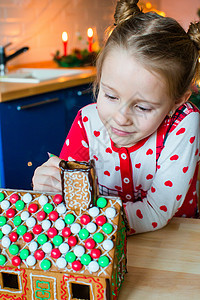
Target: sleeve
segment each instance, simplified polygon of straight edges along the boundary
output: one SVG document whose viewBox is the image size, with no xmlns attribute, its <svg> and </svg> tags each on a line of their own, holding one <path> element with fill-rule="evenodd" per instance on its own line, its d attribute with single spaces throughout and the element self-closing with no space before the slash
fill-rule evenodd
<svg viewBox="0 0 200 300">
<path fill-rule="evenodd" d="M 179 210 L 183 203 L 192 181 L 199 158 L 199 113 L 193 112 L 184 118 L 170 134 L 167 139 L 158 161 L 158 168 L 155 174 L 154 179 L 145 199 L 134 203 L 128 202 L 125 207 L 126 212 L 131 228 L 131 233 L 138 233 L 155 230 L 164 227 L 174 215 Z"/>
<path fill-rule="evenodd" d="M 59 156 L 62 159 L 72 161 L 72 160 L 81 161 L 89 161 L 89 148 L 87 135 L 84 126 L 81 113 L 81 109 L 77 115 L 73 123 L 65 141 Z"/>
</svg>

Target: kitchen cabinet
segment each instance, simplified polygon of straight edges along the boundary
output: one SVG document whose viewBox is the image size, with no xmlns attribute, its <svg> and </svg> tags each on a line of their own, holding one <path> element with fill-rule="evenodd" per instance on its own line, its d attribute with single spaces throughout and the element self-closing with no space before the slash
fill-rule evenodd
<svg viewBox="0 0 200 300">
<path fill-rule="evenodd" d="M 0 103 L 0 171 L 1 187 L 19 189 L 31 189 L 31 183 L 33 174 L 36 167 L 40 165 L 48 159 L 48 152 L 58 155 L 73 121 L 79 109 L 85 105 L 92 102 L 92 89 L 90 84 L 85 84 L 74 87 L 59 90 L 6 102 Z"/>
</svg>

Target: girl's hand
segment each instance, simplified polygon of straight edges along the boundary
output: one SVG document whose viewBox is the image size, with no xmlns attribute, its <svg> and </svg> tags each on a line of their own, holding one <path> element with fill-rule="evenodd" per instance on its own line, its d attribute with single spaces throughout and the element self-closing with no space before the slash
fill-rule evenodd
<svg viewBox="0 0 200 300">
<path fill-rule="evenodd" d="M 61 192 L 61 181 L 60 174 L 59 163 L 61 159 L 55 156 L 54 156 L 50 158 L 43 164 L 35 170 L 34 175 L 32 180 L 33 186 L 33 190 L 37 191 L 46 192 Z"/>
</svg>

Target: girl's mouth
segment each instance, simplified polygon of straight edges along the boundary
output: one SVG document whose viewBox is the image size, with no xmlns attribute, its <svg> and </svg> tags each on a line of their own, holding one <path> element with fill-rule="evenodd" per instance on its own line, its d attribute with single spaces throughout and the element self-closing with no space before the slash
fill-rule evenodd
<svg viewBox="0 0 200 300">
<path fill-rule="evenodd" d="M 130 132 L 119 130 L 111 126 L 111 129 L 112 133 L 113 133 L 119 136 L 127 136 L 131 134 L 133 134 L 133 132 Z"/>
</svg>

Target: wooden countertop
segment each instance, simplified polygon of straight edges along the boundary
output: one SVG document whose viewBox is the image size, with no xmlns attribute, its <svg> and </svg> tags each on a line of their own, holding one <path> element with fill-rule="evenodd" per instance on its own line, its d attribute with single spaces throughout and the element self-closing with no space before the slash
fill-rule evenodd
<svg viewBox="0 0 200 300">
<path fill-rule="evenodd" d="M 39 94 L 53 91 L 71 87 L 89 83 L 91 83 L 94 81 L 96 74 L 96 69 L 93 67 L 86 67 L 85 70 L 90 70 L 91 72 L 85 73 L 78 75 L 62 77 L 56 79 L 45 81 L 38 83 L 20 83 L 0 82 L 0 102 L 4 102 Z M 59 68 L 55 62 L 52 61 L 50 62 L 30 63 L 16 66 L 14 67 L 9 67 L 9 71 L 12 71 L 18 68 Z"/>
<path fill-rule="evenodd" d="M 194 219 L 174 218 L 167 226 L 160 230 L 143 234 L 139 234 L 128 238 L 128 272 L 125 276 L 125 280 L 120 291 L 119 300 L 138 300 L 142 299 L 146 300 L 171 299 L 169 300 L 200 299 L 200 219 Z"/>
</svg>

